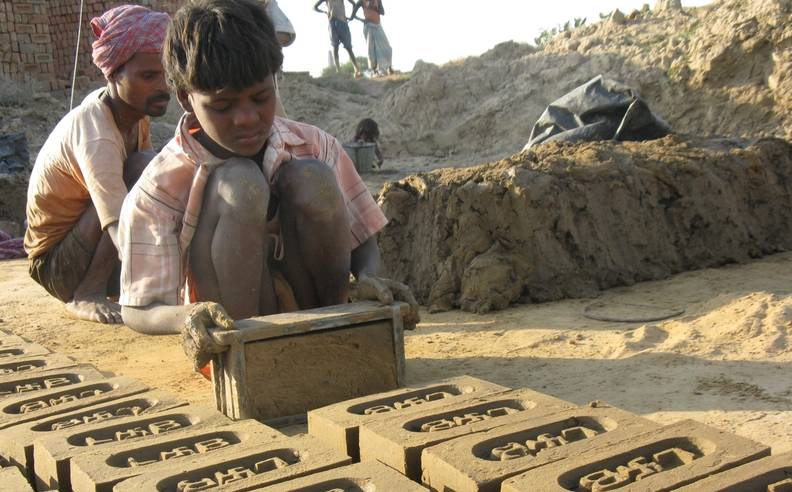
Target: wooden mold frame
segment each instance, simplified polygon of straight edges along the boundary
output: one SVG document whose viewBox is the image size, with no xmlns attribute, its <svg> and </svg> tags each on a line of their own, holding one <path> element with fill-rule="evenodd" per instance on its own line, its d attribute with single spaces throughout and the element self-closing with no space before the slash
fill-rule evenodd
<svg viewBox="0 0 792 492">
<path fill-rule="evenodd" d="M 273 425 L 288 424 L 304 420 L 304 414 L 269 416 L 262 418 L 249 392 L 259 390 L 249 386 L 248 362 L 246 358 L 246 345 L 269 340 L 278 340 L 287 337 L 302 336 L 358 327 L 364 328 L 378 322 L 389 322 L 393 343 L 392 366 L 395 370 L 393 376 L 395 383 L 378 388 L 373 393 L 395 389 L 404 385 L 405 375 L 404 332 L 403 317 L 407 314 L 409 306 L 403 302 L 385 306 L 374 302 L 358 302 L 347 304 L 241 320 L 236 322 L 236 330 L 230 331 L 213 330 L 212 335 L 216 341 L 230 347 L 227 351 L 215 356 L 212 362 L 212 378 L 217 409 L 233 420 L 255 418 Z M 302 377 L 310 378 L 315 371 L 305 371 Z M 338 401 L 365 395 L 352 394 L 344 397 Z M 278 377 L 266 373 L 265 377 Z M 360 371 L 367 369 L 361 366 Z"/>
</svg>

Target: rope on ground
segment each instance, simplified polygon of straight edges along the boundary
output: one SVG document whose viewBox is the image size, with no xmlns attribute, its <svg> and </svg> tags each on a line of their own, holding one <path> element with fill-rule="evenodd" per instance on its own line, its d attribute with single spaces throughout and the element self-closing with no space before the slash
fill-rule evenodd
<svg viewBox="0 0 792 492">
<path fill-rule="evenodd" d="M 79 58 L 79 53 L 81 38 L 82 23 L 84 7 L 85 0 L 81 0 L 80 5 L 78 21 L 78 29 L 76 46 L 75 53 L 73 72 L 71 88 L 70 105 L 70 110 L 73 109 L 76 81 L 78 60 Z"/>
<path fill-rule="evenodd" d="M 685 313 L 685 309 L 669 307 L 626 303 L 616 303 L 596 302 L 585 307 L 582 313 L 584 317 L 599 321 L 628 323 L 651 322 L 664 320 L 678 316 Z M 609 315 L 600 311 L 606 311 L 610 307 L 622 307 L 625 306 L 632 309 L 648 311 L 643 315 L 637 314 L 634 316 Z"/>
</svg>

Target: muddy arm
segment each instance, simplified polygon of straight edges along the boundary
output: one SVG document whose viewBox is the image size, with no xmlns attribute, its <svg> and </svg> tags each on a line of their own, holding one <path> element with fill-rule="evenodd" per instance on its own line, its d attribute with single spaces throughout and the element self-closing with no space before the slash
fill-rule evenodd
<svg viewBox="0 0 792 492">
<path fill-rule="evenodd" d="M 122 306 L 122 317 L 126 325 L 133 330 L 140 333 L 150 335 L 171 335 L 180 333 L 184 324 L 186 318 L 190 311 L 191 307 L 182 305 L 175 306 L 158 303 L 154 303 L 144 307 L 140 307 Z"/>
</svg>

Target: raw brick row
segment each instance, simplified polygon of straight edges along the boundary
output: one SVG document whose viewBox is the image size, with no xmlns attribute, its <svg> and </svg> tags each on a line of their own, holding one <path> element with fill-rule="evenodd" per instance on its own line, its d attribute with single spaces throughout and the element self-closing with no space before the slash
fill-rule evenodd
<svg viewBox="0 0 792 492">
<path fill-rule="evenodd" d="M 730 491 L 749 490 L 788 491 L 792 483 L 792 454 L 768 458 L 771 449 L 750 440 L 723 432 L 693 421 L 684 421 L 665 427 L 603 403 L 580 407 L 528 390 L 505 391 L 499 388 L 470 396 L 460 395 L 449 398 L 426 398 L 430 389 L 458 385 L 460 381 L 454 379 L 416 388 L 410 388 L 336 404 L 309 412 L 309 432 L 338 449 L 357 449 L 363 464 L 380 462 L 434 490 L 462 492 L 475 491 L 541 491 L 672 490 L 687 486 L 686 490 Z M 466 386 L 484 388 L 489 383 L 465 377 Z M 317 476 L 300 483 L 317 485 Z"/>
<path fill-rule="evenodd" d="M 112 491 L 221 489 L 231 491 L 256 490 L 425 490 L 471 491 L 576 490 L 580 491 L 643 490 L 761 490 L 787 492 L 792 480 L 792 454 L 769 457 L 769 448 L 688 420 L 664 427 L 603 403 L 582 407 L 527 389 L 513 390 L 468 376 L 358 398 L 308 412 L 309 435 L 290 437 L 253 420 L 232 421 L 216 410 L 195 406 L 129 378 L 104 376 L 91 366 L 81 365 L 0 331 L 0 350 L 18 349 L 0 360 L 0 413 L 0 466 L 15 466 L 7 474 L 22 471 L 39 490 Z"/>
</svg>

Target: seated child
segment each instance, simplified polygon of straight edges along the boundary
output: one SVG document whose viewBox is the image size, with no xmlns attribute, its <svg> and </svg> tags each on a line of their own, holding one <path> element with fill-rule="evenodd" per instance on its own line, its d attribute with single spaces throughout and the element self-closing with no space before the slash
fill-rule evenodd
<svg viewBox="0 0 792 492">
<path fill-rule="evenodd" d="M 207 328 L 234 329 L 233 320 L 274 313 L 287 309 L 307 309 L 348 302 L 350 295 L 350 273 L 355 277 L 357 297 L 389 303 L 396 299 L 408 301 L 414 308 L 407 324 L 417 323 L 417 305 L 407 286 L 378 276 L 380 257 L 375 235 L 387 221 L 337 140 L 318 128 L 275 116 L 275 90 L 273 76 L 282 64 L 281 49 L 263 6 L 255 0 L 189 0 L 175 13 L 163 47 L 163 62 L 169 82 L 185 112 L 175 136 L 153 160 L 126 199 L 121 212 L 119 234 L 122 263 L 120 302 L 125 323 L 137 331 L 150 334 L 182 333 L 185 350 L 199 368 L 214 354 L 225 349 L 208 337 Z"/>
<path fill-rule="evenodd" d="M 382 153 L 379 146 L 378 141 L 380 135 L 378 125 L 372 118 L 366 118 L 361 120 L 358 124 L 355 132 L 354 141 L 357 142 L 375 143 L 375 152 L 377 167 L 381 168 L 384 161 Z"/>
</svg>

